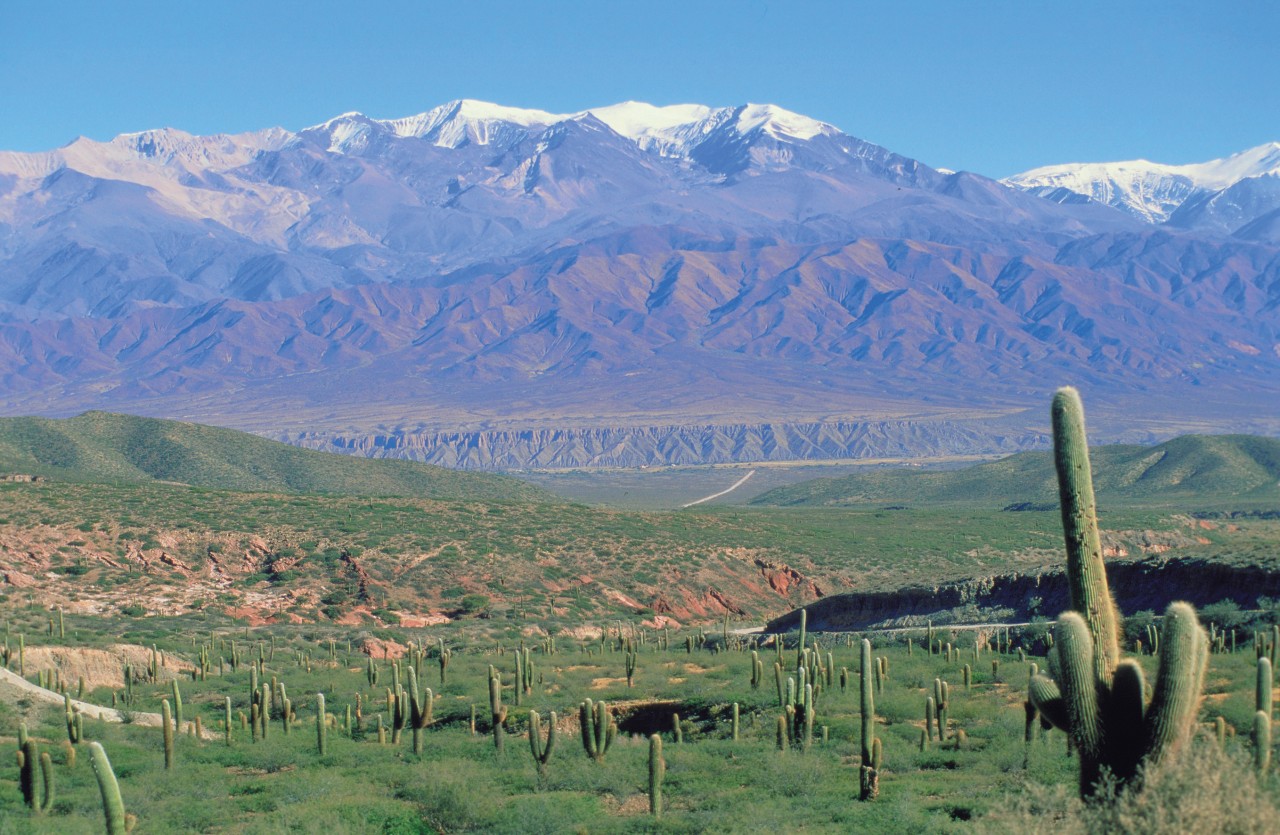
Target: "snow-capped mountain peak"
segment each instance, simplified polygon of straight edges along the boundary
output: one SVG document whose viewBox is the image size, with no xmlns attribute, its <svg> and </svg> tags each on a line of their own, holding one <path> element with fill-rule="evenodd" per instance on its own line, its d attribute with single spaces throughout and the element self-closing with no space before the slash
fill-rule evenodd
<svg viewBox="0 0 1280 835">
<path fill-rule="evenodd" d="M 839 134 L 835 127 L 771 104 L 748 104 L 743 106 L 714 108 L 698 104 L 655 105 L 631 101 L 564 114 L 510 107 L 472 99 L 458 99 L 413 116 L 382 120 L 351 111 L 302 132 L 329 136 L 329 151 L 354 154 L 364 149 L 373 133 L 385 131 L 397 137 L 424 139 L 440 147 L 457 148 L 465 144 L 504 145 L 518 141 L 533 132 L 562 122 L 594 117 L 618 134 L 633 141 L 646 150 L 654 150 L 666 156 L 684 156 L 701 140 L 725 126 L 744 136 L 760 131 L 774 138 L 809 140 L 821 134 Z"/>
<path fill-rule="evenodd" d="M 565 117 L 538 110 L 515 108 L 472 99 L 462 99 L 449 102 L 417 115 L 380 122 L 399 136 L 425 139 L 440 147 L 456 148 L 468 143 L 483 145 L 499 143 L 516 135 L 522 135 L 530 128 L 546 126 L 562 121 Z"/>
<path fill-rule="evenodd" d="M 1185 203 L 1193 197 L 1227 189 L 1245 180 L 1280 173 L 1280 143 L 1271 142 L 1223 158 L 1201 163 L 1178 165 L 1163 164 L 1142 159 L 1108 163 L 1072 163 L 1040 167 L 1008 178 L 1004 182 L 1014 186 L 1046 193 L 1062 188 L 1110 205 L 1152 223 L 1164 223 Z"/>
<path fill-rule="evenodd" d="M 770 104 L 747 104 L 738 114 L 736 125 L 739 132 L 745 134 L 758 129 L 763 130 L 776 138 L 784 136 L 798 139 L 809 140 L 819 135 L 839 132 L 833 126 Z"/>
</svg>

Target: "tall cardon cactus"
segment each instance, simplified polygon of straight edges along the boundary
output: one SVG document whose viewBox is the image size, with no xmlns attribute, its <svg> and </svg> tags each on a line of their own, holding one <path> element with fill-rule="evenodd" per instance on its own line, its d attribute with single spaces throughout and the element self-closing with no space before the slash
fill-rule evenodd
<svg viewBox="0 0 1280 835">
<path fill-rule="evenodd" d="M 1030 698 L 1043 717 L 1069 733 L 1079 753 L 1081 795 L 1093 796 L 1105 770 L 1122 786 L 1132 782 L 1144 765 L 1176 752 L 1193 731 L 1208 653 L 1208 640 L 1190 604 L 1175 602 L 1167 609 L 1160 638 L 1160 667 L 1150 704 L 1145 703 L 1143 673 L 1136 661 L 1120 659 L 1118 617 L 1109 592 L 1101 551 L 1081 401 L 1075 389 L 1063 388 L 1055 394 L 1052 410 L 1055 456 L 1066 545 L 1072 610 L 1061 615 L 1055 630 L 1056 680 L 1040 674 L 1032 678 L 1029 689 Z"/>
</svg>

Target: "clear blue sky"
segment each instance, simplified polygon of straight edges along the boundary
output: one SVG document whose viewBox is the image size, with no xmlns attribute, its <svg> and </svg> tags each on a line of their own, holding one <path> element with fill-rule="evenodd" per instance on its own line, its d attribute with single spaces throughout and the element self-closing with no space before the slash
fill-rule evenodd
<svg viewBox="0 0 1280 835">
<path fill-rule="evenodd" d="M 464 96 L 562 113 L 634 98 L 658 104 L 771 102 L 832 123 L 847 132 L 935 165 L 1001 176 L 1046 163 L 1144 157 L 1173 164 L 1214 158 L 1280 138 L 1280 2 L 1245 0 L 1226 2 L 975 2 L 722 0 L 545 2 L 499 0 L 175 2 L 74 2 L 9 0 L 0 14 L 0 150 L 44 150 L 85 135 L 96 139 L 166 125 L 198 133 L 233 132 L 277 125 L 296 130 L 348 110 L 398 118 Z"/>
</svg>

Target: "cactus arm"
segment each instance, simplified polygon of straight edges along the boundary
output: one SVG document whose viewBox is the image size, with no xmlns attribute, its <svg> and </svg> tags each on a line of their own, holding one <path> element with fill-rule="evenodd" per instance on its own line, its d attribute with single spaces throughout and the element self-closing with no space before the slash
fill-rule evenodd
<svg viewBox="0 0 1280 835">
<path fill-rule="evenodd" d="M 1028 689 L 1029 700 L 1042 717 L 1050 722 L 1052 726 L 1064 731 L 1068 731 L 1069 725 L 1066 703 L 1057 684 L 1051 679 L 1043 675 L 1037 675 L 1031 678 Z"/>
<path fill-rule="evenodd" d="M 43 786 L 43 799 L 39 808 L 42 813 L 49 813 L 52 809 L 56 793 L 54 771 L 51 757 L 48 752 L 41 752 L 40 757 L 40 768 Z"/>
<path fill-rule="evenodd" d="M 1068 560 L 1068 575 L 1072 608 L 1085 618 L 1098 651 L 1093 662 L 1098 679 L 1108 685 L 1120 656 L 1118 619 L 1108 586 L 1101 549 L 1082 404 L 1075 388 L 1065 387 L 1055 392 L 1051 412 L 1061 512 Z"/>
<path fill-rule="evenodd" d="M 1256 711 L 1254 719 L 1254 728 L 1253 732 L 1255 767 L 1260 775 L 1265 775 L 1270 766 L 1272 737 L 1271 720 L 1269 715 L 1262 711 Z"/>
<path fill-rule="evenodd" d="M 1255 710 L 1265 712 L 1269 718 L 1272 714 L 1273 682 L 1273 669 L 1270 659 L 1265 655 L 1257 658 L 1257 668 Z"/>
<path fill-rule="evenodd" d="M 1116 778 L 1122 783 L 1134 777 L 1138 770 L 1144 746 L 1145 692 L 1144 674 L 1140 665 L 1132 659 L 1125 659 L 1116 666 L 1111 694 L 1107 704 L 1108 752 L 1109 765 Z"/>
<path fill-rule="evenodd" d="M 1151 704 L 1146 717 L 1146 757 L 1153 762 L 1181 747 L 1190 734 L 1198 708 L 1208 650 L 1208 640 L 1199 624 L 1193 608 L 1185 602 L 1174 602 L 1166 610 L 1161 637 L 1160 667 Z"/>
</svg>

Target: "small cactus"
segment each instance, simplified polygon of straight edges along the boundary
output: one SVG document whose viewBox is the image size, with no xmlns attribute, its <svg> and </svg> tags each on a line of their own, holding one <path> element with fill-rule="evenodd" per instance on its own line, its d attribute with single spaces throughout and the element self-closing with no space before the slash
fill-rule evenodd
<svg viewBox="0 0 1280 835">
<path fill-rule="evenodd" d="M 162 727 L 164 762 L 165 770 L 171 770 L 174 766 L 174 742 L 175 728 L 171 709 L 168 700 L 162 700 Z"/>
<path fill-rule="evenodd" d="M 505 732 L 503 728 L 507 715 L 507 709 L 502 703 L 501 691 L 502 687 L 500 677 L 494 668 L 490 666 L 490 677 L 489 681 L 492 730 L 495 749 L 498 754 L 503 753 Z"/>
<path fill-rule="evenodd" d="M 317 747 L 319 755 L 323 757 L 327 752 L 327 720 L 325 699 L 323 693 L 317 693 L 317 700 L 316 730 L 317 734 Z"/>
<path fill-rule="evenodd" d="M 545 744 L 542 743 L 541 734 L 541 719 L 537 711 L 531 711 L 529 715 L 529 725 L 528 734 L 532 756 L 537 764 L 540 773 L 544 771 L 553 750 L 556 737 L 557 714 L 551 710 L 548 719 L 548 730 Z"/>
<path fill-rule="evenodd" d="M 637 667 L 638 655 L 635 649 L 629 646 L 626 650 L 624 656 L 624 666 L 627 683 L 628 688 L 633 687 L 633 679 Z"/>
<path fill-rule="evenodd" d="M 662 813 L 662 786 L 665 773 L 665 761 L 662 754 L 662 740 L 660 735 L 655 733 L 649 736 L 649 806 L 651 815 L 655 818 L 660 818 Z"/>
</svg>

